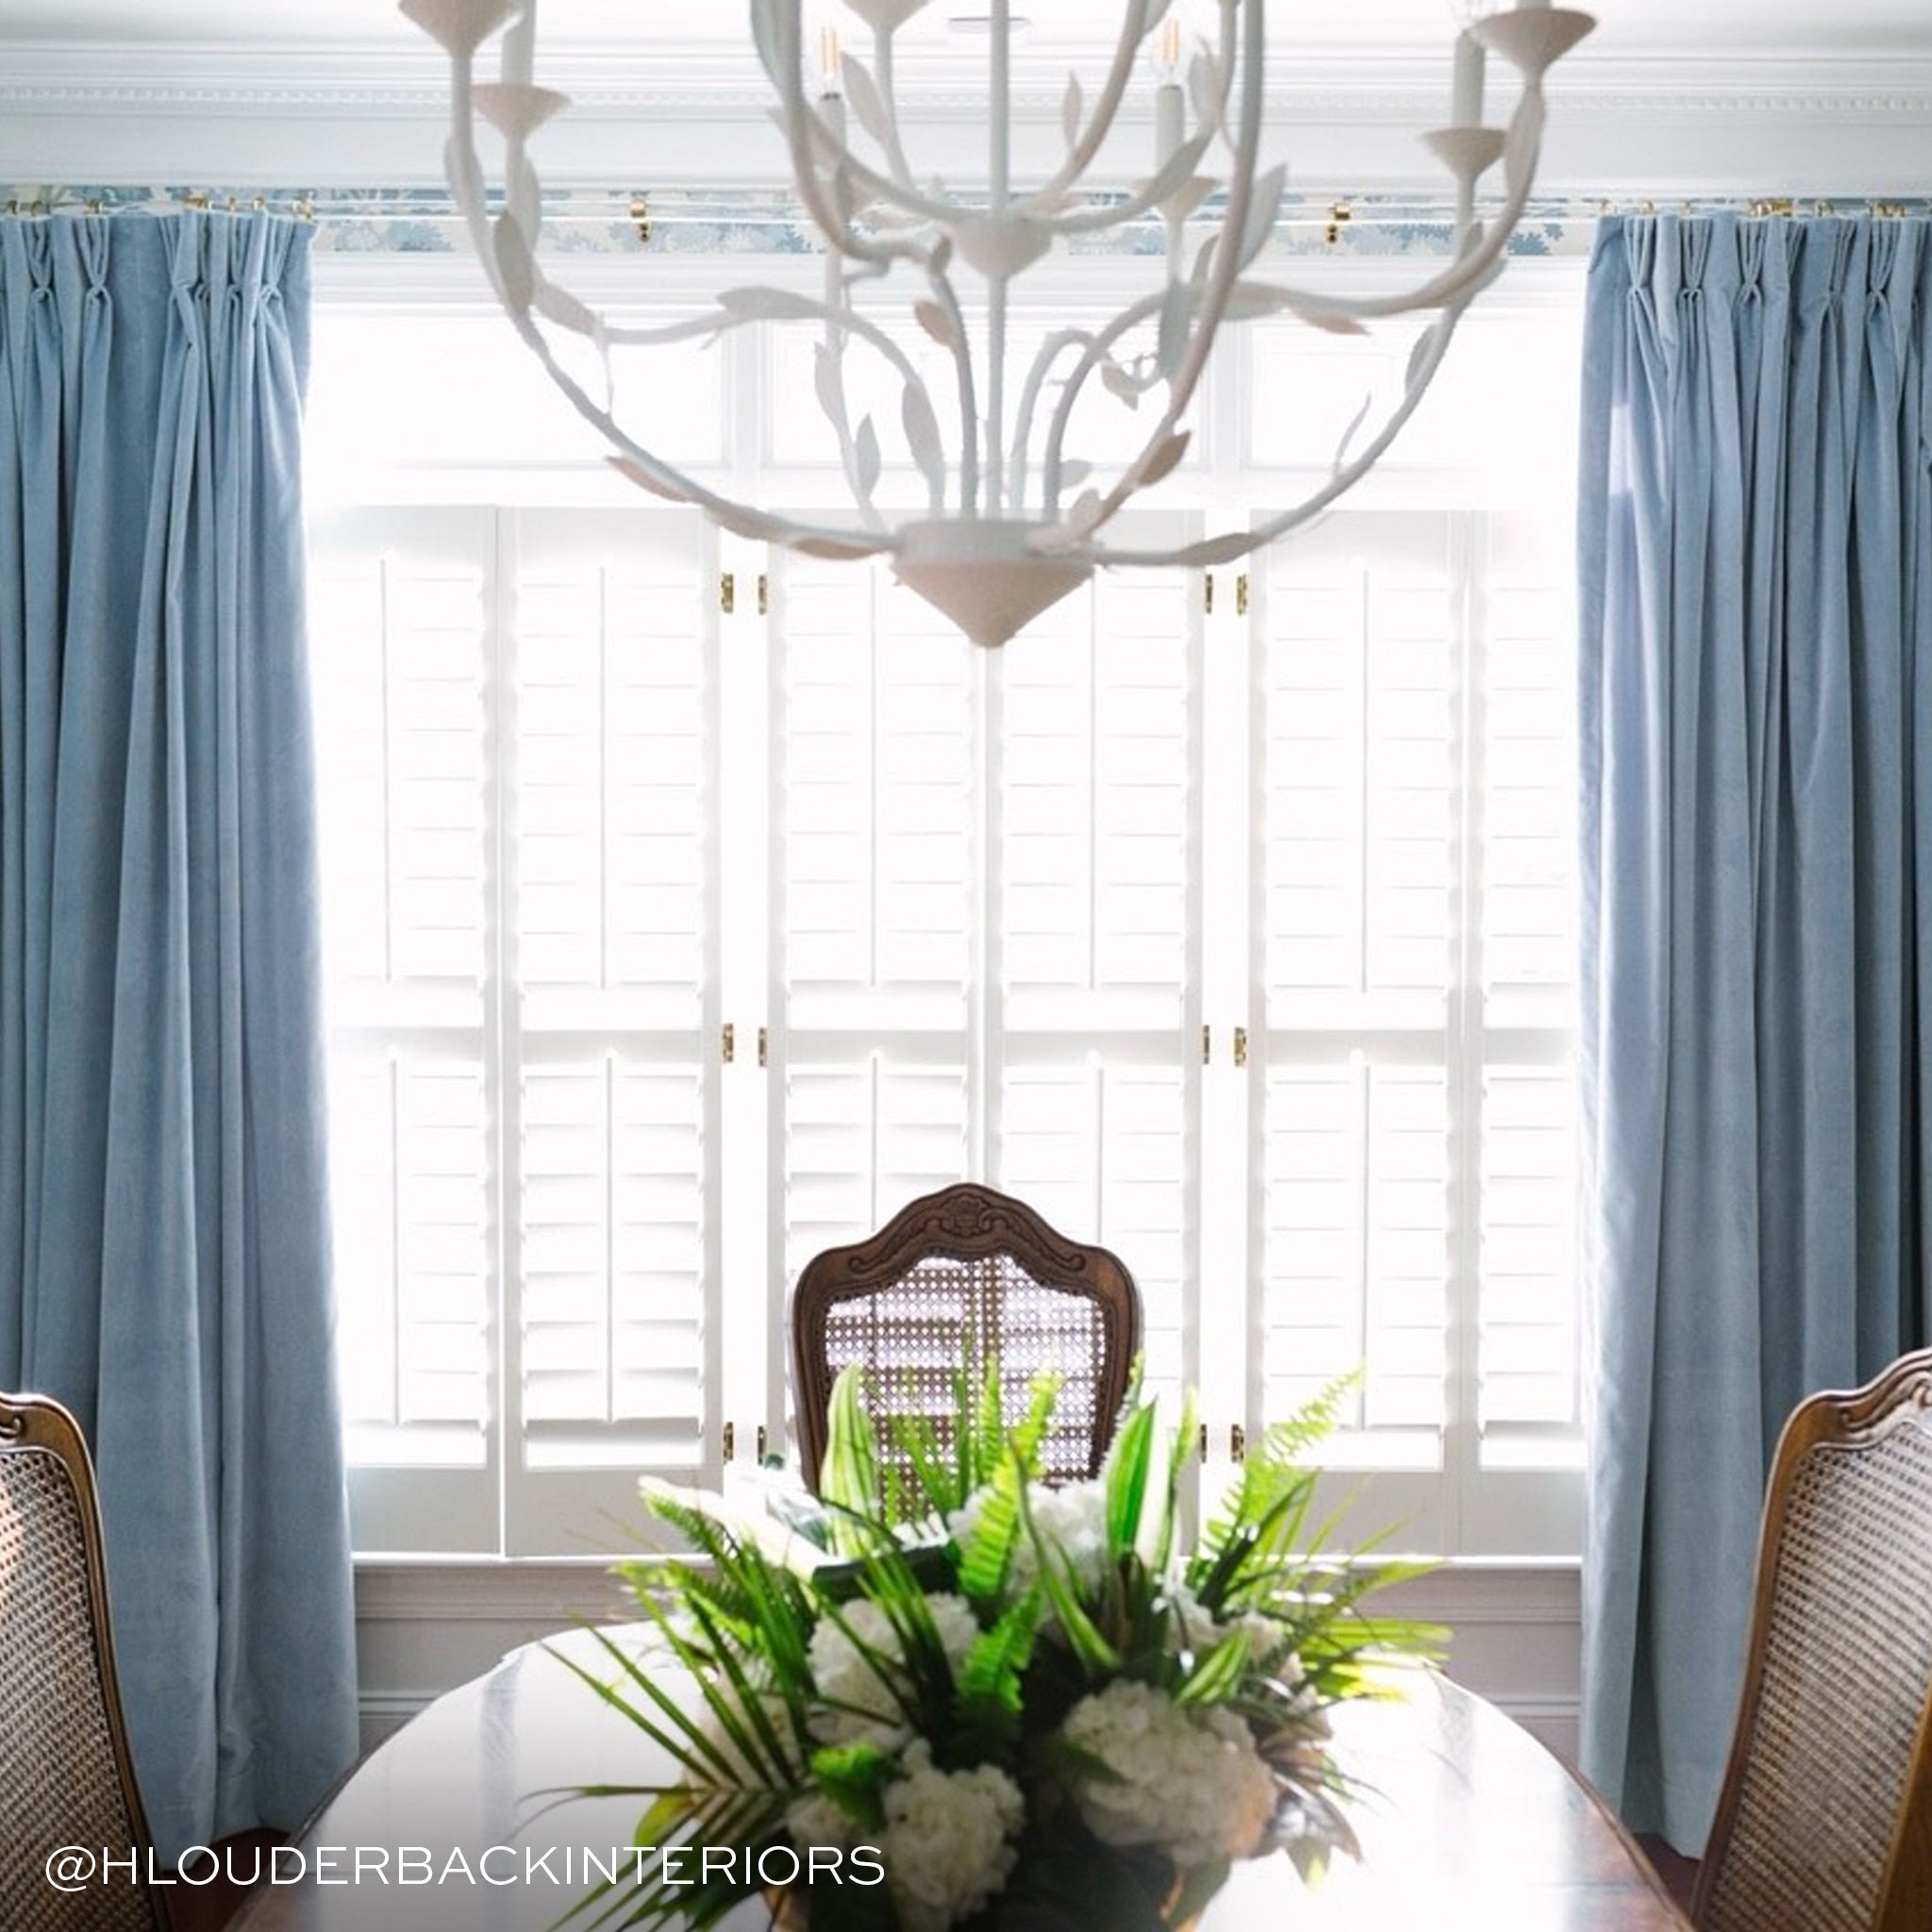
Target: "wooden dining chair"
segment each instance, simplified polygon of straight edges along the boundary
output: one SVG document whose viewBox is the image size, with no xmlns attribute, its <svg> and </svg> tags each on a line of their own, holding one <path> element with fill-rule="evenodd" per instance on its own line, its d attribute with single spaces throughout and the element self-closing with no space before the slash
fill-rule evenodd
<svg viewBox="0 0 1932 1932">
<path fill-rule="evenodd" d="M 1746 1675 L 1724 1785 L 1692 1906 L 1697 1932 L 1925 1932 L 1932 1924 L 1932 1349 L 1906 1357 L 1861 1390 L 1815 1395 L 1795 1409 L 1779 1441 L 1769 1484 Z"/>
<path fill-rule="evenodd" d="M 46 1397 L 0 1395 L 0 1924 L 9 1932 L 167 1932 L 167 1912 L 146 1882 L 150 1840 L 128 1754 L 113 1664 L 99 1516 L 92 1468 L 79 1427 L 66 1409 Z M 135 1872 L 96 1873 L 83 1890 L 65 1892 L 50 1883 L 45 1861 L 64 1846 L 140 1861 Z"/>
<path fill-rule="evenodd" d="M 1010 1420 L 1023 1407 L 1032 1377 L 1050 1369 L 1064 1378 L 1041 1457 L 1042 1474 L 1052 1482 L 1098 1473 L 1127 1390 L 1141 1326 L 1139 1295 L 1127 1269 L 1108 1250 L 1069 1241 L 1020 1201 L 976 1184 L 961 1184 L 913 1201 L 871 1239 L 817 1255 L 800 1273 L 791 1303 L 795 1410 L 805 1481 L 815 1490 L 825 1447 L 827 1410 L 833 1382 L 849 1363 L 863 1365 L 866 1398 L 891 1462 L 885 1418 L 892 1412 L 924 1414 L 943 1427 L 955 1411 L 954 1379 L 963 1363 L 975 1373 L 996 1352 Z"/>
</svg>

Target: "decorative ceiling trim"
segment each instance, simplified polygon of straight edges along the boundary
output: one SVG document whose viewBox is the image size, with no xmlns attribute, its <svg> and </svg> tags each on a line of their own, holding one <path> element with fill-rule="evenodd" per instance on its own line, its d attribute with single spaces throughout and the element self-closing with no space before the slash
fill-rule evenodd
<svg viewBox="0 0 1932 1932">
<path fill-rule="evenodd" d="M 444 111 L 448 98 L 438 62 L 392 47 L 289 44 L 239 47 L 124 44 L 109 48 L 49 42 L 8 46 L 0 104 L 16 111 L 49 113 L 285 113 L 411 115 Z M 1932 115 L 1932 56 L 1747 55 L 1723 49 L 1584 58 L 1550 91 L 1566 113 L 1697 115 L 1787 113 L 1806 116 L 1909 118 Z M 545 81 L 571 94 L 581 111 L 598 116 L 627 111 L 765 114 L 770 92 L 747 55 L 683 48 L 670 60 L 655 61 L 632 48 L 606 53 L 567 47 L 546 64 Z M 1285 58 L 1271 91 L 1275 112 L 1299 120 L 1354 116 L 1410 118 L 1419 104 L 1447 97 L 1446 63 L 1405 51 L 1323 52 Z M 983 90 L 960 86 L 958 61 L 906 58 L 899 82 L 903 98 L 942 117 L 982 110 Z M 1091 48 L 1036 49 L 1016 74 L 1015 105 L 1026 117 L 1057 122 L 1069 60 L 1091 57 Z"/>
</svg>

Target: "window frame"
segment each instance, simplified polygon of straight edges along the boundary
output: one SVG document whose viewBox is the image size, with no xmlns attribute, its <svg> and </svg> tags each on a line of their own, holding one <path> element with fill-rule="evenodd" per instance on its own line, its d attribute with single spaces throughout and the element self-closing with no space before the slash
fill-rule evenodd
<svg viewBox="0 0 1932 1932">
<path fill-rule="evenodd" d="M 773 1097 L 786 1054 L 775 895 L 758 884 L 776 877 L 773 788 L 782 748 L 770 636 L 782 618 L 784 564 L 741 540 L 711 533 L 708 557 L 741 587 L 734 616 L 706 608 L 723 731 L 711 754 L 721 806 L 708 1039 L 729 1019 L 738 1033 L 735 1061 L 708 1057 L 715 1176 L 729 1174 L 733 1201 L 711 1219 L 703 1481 L 722 1477 L 721 1431 L 731 1427 L 740 1462 L 784 1439 L 787 1360 L 782 1107 Z M 1190 834 L 1201 861 L 1190 889 L 1201 914 L 1179 1059 L 1192 1089 L 1182 1359 L 1201 1389 L 1213 1481 L 1225 1474 L 1234 1426 L 1262 1426 L 1260 1133 L 1270 1041 L 1253 893 L 1258 862 L 1259 657 L 1266 570 L 1252 565 L 1246 615 L 1234 610 L 1234 572 L 1217 572 L 1218 608 L 1198 618 L 1196 745 L 1244 743 L 1247 760 L 1197 757 Z M 1457 1177 L 1447 1347 L 1450 1410 L 1440 1475 L 1378 1477 L 1371 1514 L 1412 1519 L 1413 1545 L 1455 1557 L 1572 1557 L 1580 1544 L 1581 1479 L 1568 1446 L 1544 1468 L 1484 1468 L 1474 1428 L 1474 1217 L 1456 1210 L 1472 1182 Z M 629 1471 L 553 1472 L 535 1484 L 518 1466 L 509 1162 L 497 1175 L 491 1449 L 486 1465 L 493 1535 L 455 1553 L 491 1557 L 588 1553 L 574 1533 L 554 1534 L 558 1509 L 626 1512 Z M 1211 529 L 1259 515 L 1257 507 L 1309 479 L 1307 473 L 1257 466 L 1245 408 L 1254 351 L 1245 334 L 1225 344 L 1202 397 L 1198 472 L 1172 479 L 1175 512 Z M 837 498 L 836 474 L 768 463 L 776 368 L 768 345 L 748 335 L 726 343 L 724 448 L 731 487 L 805 508 Z M 403 504 L 588 508 L 634 504 L 592 451 L 581 466 L 400 467 L 383 480 L 385 497 Z M 318 323 L 339 311 L 412 316 L 485 313 L 486 301 L 453 264 L 317 258 Z M 450 1517 L 422 1471 L 357 1465 L 352 1472 L 358 1551 L 420 1555 Z M 516 1117 L 506 1059 L 511 958 L 504 927 L 508 825 L 491 807 L 492 1107 L 500 1147 L 511 1145 Z M 1483 522 L 1459 474 L 1402 466 L 1399 452 L 1349 499 L 1349 507 L 1446 508 L 1462 520 L 1464 544 L 1482 546 Z M 716 260 L 596 263 L 594 291 L 655 312 L 675 313 L 715 281 Z M 1518 262 L 1484 308 L 1508 317 L 1581 310 L 1582 262 Z M 490 636 L 493 796 L 513 726 L 509 638 L 494 619 Z M 1041 305 L 1105 306 L 1085 262 L 1039 292 Z M 507 548 L 516 510 L 493 508 L 496 618 L 513 599 Z M 1465 580 L 1458 592 L 1459 650 L 1480 648 L 1481 589 Z M 1351 280 L 1407 281 L 1415 264 L 1353 262 Z M 998 666 L 980 670 L 989 746 L 999 726 Z M 978 1172 L 992 1177 L 997 1097 L 972 1152 Z M 816 268 L 781 259 L 758 265 L 806 283 Z M 1233 1065 L 1235 1026 L 1247 1030 L 1248 1065 Z M 1203 1065 L 1190 1048 L 1204 1024 L 1213 1042 Z M 1467 798 L 1457 812 L 1459 846 L 1470 845 Z M 746 588 L 769 584 L 768 616 Z M 997 856 L 980 852 L 980 878 L 990 881 Z M 485 1511 L 470 1498 L 462 1520 L 475 1527 Z M 1467 849 L 1458 853 L 1459 890 L 1469 891 Z M 982 943 L 980 983 L 998 958 Z M 724 1346 L 747 1325 L 753 1346 Z M 1464 690 L 1458 728 L 1473 728 Z M 983 1015 L 973 1051 L 986 1056 Z"/>
</svg>

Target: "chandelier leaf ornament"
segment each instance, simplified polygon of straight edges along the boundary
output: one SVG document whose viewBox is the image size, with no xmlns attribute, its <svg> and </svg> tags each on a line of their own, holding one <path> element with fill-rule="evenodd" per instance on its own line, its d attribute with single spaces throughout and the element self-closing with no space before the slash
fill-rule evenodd
<svg viewBox="0 0 1932 1932">
<path fill-rule="evenodd" d="M 1472 17 L 1456 42 L 1452 122 L 1421 137 L 1454 182 L 1457 213 L 1447 259 L 1407 290 L 1354 296 L 1264 275 L 1259 265 L 1283 207 L 1285 170 L 1261 166 L 1266 66 L 1265 0 L 1202 0 L 1208 28 L 1189 47 L 1170 0 L 1122 0 L 1120 34 L 1095 92 L 1070 76 L 1060 108 L 1061 159 L 1031 186 L 1013 180 L 1010 0 L 990 0 L 987 184 L 962 193 L 922 176 L 895 90 L 895 37 L 929 0 L 842 0 L 871 38 L 870 60 L 842 53 L 829 28 L 819 39 L 820 87 L 808 86 L 805 0 L 751 0 L 751 27 L 801 204 L 825 243 L 822 293 L 759 286 L 723 289 L 704 312 L 659 326 L 617 325 L 554 281 L 540 257 L 542 196 L 530 145 L 568 100 L 533 80 L 538 0 L 401 0 L 401 11 L 441 43 L 450 58 L 452 128 L 445 158 L 450 189 L 506 314 L 560 390 L 611 446 L 613 464 L 644 491 L 701 509 L 732 533 L 824 558 L 889 558 L 896 575 L 980 644 L 998 645 L 1105 565 L 1199 566 L 1229 562 L 1319 515 L 1378 462 L 1431 387 L 1464 312 L 1499 274 L 1532 192 L 1545 118 L 1544 74 L 1594 26 L 1591 14 L 1533 0 Z M 1108 541 L 1124 508 L 1180 464 L 1189 447 L 1188 413 L 1224 326 L 1274 316 L 1345 337 L 1401 315 L 1425 316 L 1400 393 L 1366 438 L 1358 417 L 1316 488 L 1262 524 L 1162 550 Z M 726 335 L 763 323 L 808 324 L 819 330 L 813 381 L 854 502 L 851 515 L 802 521 L 729 498 L 646 448 L 617 419 L 613 350 Z M 1165 231 L 1159 284 L 1102 324 L 1058 327 L 1026 357 L 1011 341 L 1012 288 L 1028 270 L 1069 242 L 1151 221 Z M 1152 168 L 1124 191 L 1092 178 L 1144 58 L 1152 53 L 1158 75 Z M 881 498 L 887 464 L 880 423 L 855 409 L 848 363 L 874 357 L 898 388 L 897 440 L 924 503 L 909 515 Z M 1136 454 L 1109 472 L 1069 453 L 1074 410 L 1094 387 L 1154 418 Z M 1507 128 L 1483 125 L 1484 60 L 1491 53 L 1515 69 L 1522 82 Z M 492 203 L 478 148 L 479 118 L 503 137 L 502 189 Z M 578 337 L 602 370 L 588 385 L 558 350 Z M 1500 162 L 1503 191 L 1493 212 L 1477 219 L 1477 183 Z M 502 35 L 498 78 L 477 78 L 479 50 Z M 930 342 L 943 352 L 944 378 L 929 382 Z M 941 427 L 942 411 L 956 419 L 952 456 Z"/>
</svg>

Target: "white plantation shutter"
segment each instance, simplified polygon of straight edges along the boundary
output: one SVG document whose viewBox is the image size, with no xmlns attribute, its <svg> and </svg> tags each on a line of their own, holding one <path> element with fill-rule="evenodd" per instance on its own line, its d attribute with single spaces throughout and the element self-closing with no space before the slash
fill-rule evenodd
<svg viewBox="0 0 1932 1932">
<path fill-rule="evenodd" d="M 714 1466 L 716 1237 L 716 726 L 708 541 L 693 519 L 630 511 L 599 514 L 398 509 L 329 519 L 312 532 L 313 613 L 334 1061 L 332 1116 L 341 1356 L 360 1547 L 582 1550 L 603 1507 L 625 1511 L 639 1470 L 691 1476 Z"/>
<path fill-rule="evenodd" d="M 1255 637 L 1259 656 L 1257 956 L 1262 1010 L 1259 1359 L 1249 1375 L 1263 1423 L 1284 1413 L 1339 1375 L 1359 1372 L 1336 1453 L 1342 1463 L 1455 1474 L 1449 1490 L 1415 1490 L 1445 1547 L 1487 1520 L 1479 1474 L 1560 1460 L 1576 1418 L 1570 987 L 1568 669 L 1563 617 L 1541 544 L 1498 517 L 1357 510 L 1272 552 Z"/>
<path fill-rule="evenodd" d="M 332 1034 L 331 1116 L 340 1357 L 350 1458 L 357 1464 L 358 1541 L 373 1548 L 481 1544 L 494 1521 L 492 1449 L 496 1180 L 492 1157 L 493 830 L 490 781 L 495 581 L 492 518 L 484 511 L 408 510 L 341 515 L 312 532 L 311 644 L 319 736 L 325 922 Z"/>
<path fill-rule="evenodd" d="M 1486 531 L 1482 676 L 1481 958 L 1484 1066 L 1481 1103 L 1481 1211 L 1479 1236 L 1480 1421 L 1488 1455 L 1524 1461 L 1550 1455 L 1553 1434 L 1579 1449 L 1578 1318 L 1575 1255 L 1576 1125 L 1574 1067 L 1575 783 L 1574 612 L 1572 595 L 1552 562 L 1564 555 L 1562 536 L 1523 520 L 1495 519 Z"/>
<path fill-rule="evenodd" d="M 1433 1464 L 1447 1414 L 1450 1232 L 1448 1012 L 1455 968 L 1451 891 L 1457 861 L 1456 704 L 1457 675 L 1450 519 L 1440 514 L 1343 515 L 1269 554 L 1260 662 L 1261 965 L 1266 1017 L 1263 1133 L 1264 1420 L 1281 1415 L 1341 1374 L 1363 1374 L 1343 1412 L 1357 1456 L 1420 1467 Z"/>
<path fill-rule="evenodd" d="M 777 575 L 774 736 L 779 748 L 773 830 L 777 888 L 772 943 L 780 1022 L 772 1036 L 782 1200 L 781 1273 L 789 1283 L 815 1252 L 871 1233 L 908 1201 L 973 1171 L 970 1025 L 977 956 L 980 671 L 972 645 L 882 572 L 785 558 Z"/>
<path fill-rule="evenodd" d="M 1189 1133 L 1199 1108 L 1191 1045 L 1198 1031 L 1198 817 L 1195 799 L 1199 629 L 1183 573 L 1105 579 L 1030 627 L 1020 651 L 977 653 L 885 575 L 785 560 L 775 607 L 778 636 L 775 976 L 784 1019 L 772 1039 L 784 1208 L 780 1265 L 787 1283 L 817 1251 L 871 1233 L 910 1198 L 975 1174 L 1025 1199 L 1072 1238 L 1114 1245 L 1142 1288 L 1151 1373 L 1173 1384 L 1182 1379 L 1192 1274 L 1186 1257 L 1195 1193 Z"/>
<path fill-rule="evenodd" d="M 508 1031 L 516 1050 L 505 1159 L 515 1306 L 513 1418 L 523 1461 L 510 1485 L 511 1538 L 520 1545 L 566 1548 L 595 1523 L 564 1524 L 557 1474 L 574 1508 L 597 1489 L 577 1473 L 606 1467 L 605 1506 L 623 1514 L 637 1473 L 691 1479 L 713 1468 L 717 1264 L 717 827 L 715 644 L 709 614 L 709 542 L 695 520 L 666 512 L 522 512 L 513 520 L 508 573 L 512 624 L 507 845 L 511 864 Z"/>
<path fill-rule="evenodd" d="M 1518 479 L 1475 475 L 1463 423 L 1495 424 L 1493 370 L 1574 347 L 1536 310 L 1437 395 L 1368 491 L 1204 590 L 1200 573 L 1106 572 L 998 653 L 975 650 L 880 568 L 782 558 L 658 508 L 365 510 L 318 520 L 312 541 L 341 1349 L 359 1550 L 588 1554 L 635 1520 L 638 1473 L 717 1482 L 724 1456 L 785 1447 L 788 1289 L 811 1255 L 875 1229 L 910 1198 L 970 1176 L 1015 1192 L 1072 1237 L 1114 1248 L 1141 1285 L 1151 1378 L 1201 1385 L 1212 1455 L 1357 1366 L 1333 1459 L 1376 1473 L 1372 1513 L 1441 1553 L 1565 1555 L 1577 1539 L 1573 980 L 1574 751 L 1568 533 L 1495 506 L 1526 498 Z M 1357 408 L 1356 387 L 1265 322 L 1207 416 L 1203 462 L 1169 486 L 1189 509 L 1121 519 L 1129 546 L 1224 527 Z M 668 405 L 674 434 L 768 502 L 822 501 L 807 335 L 782 329 Z M 337 437 L 334 478 L 411 493 L 614 506 L 619 495 L 557 447 L 411 408 L 433 448 Z M 334 350 L 338 400 L 355 396 L 381 320 L 358 325 Z M 1399 378 L 1400 347 L 1362 345 L 1357 373 Z M 1544 439 L 1513 431 L 1495 445 L 1532 470 Z M 1135 423 L 1098 397 L 1102 447 Z M 1017 341 L 1069 318 L 1014 317 Z"/>
<path fill-rule="evenodd" d="M 998 1064 L 996 1171 L 1000 1183 L 1073 1237 L 1112 1247 L 1134 1275 L 1141 1294 L 1149 1380 L 1173 1389 L 1191 1379 L 1196 1272 L 1190 1258 L 1198 1201 L 1201 853 L 1199 807 L 1201 606 L 1198 575 L 1175 571 L 1103 575 L 1089 592 L 1059 605 L 997 660 L 994 908 L 998 1023 L 988 1046 Z"/>
</svg>

